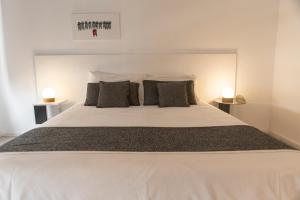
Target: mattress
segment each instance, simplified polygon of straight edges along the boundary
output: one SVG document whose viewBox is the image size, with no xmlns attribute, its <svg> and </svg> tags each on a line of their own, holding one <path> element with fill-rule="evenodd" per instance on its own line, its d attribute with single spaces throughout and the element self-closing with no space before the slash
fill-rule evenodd
<svg viewBox="0 0 300 200">
<path fill-rule="evenodd" d="M 281 148 L 273 150 L 232 151 L 228 150 L 209 152 L 198 151 L 192 152 L 172 152 L 99 151 L 62 151 L 58 150 L 54 151 L 6 152 L 0 153 L 0 199 L 27 200 L 40 200 L 53 199 L 57 200 L 76 199 L 160 199 L 202 199 L 211 200 L 220 199 L 224 200 L 239 199 L 262 199 L 300 199 L 300 155 L 298 151 L 286 148 Z M 180 128 L 187 129 L 194 127 L 202 130 L 212 128 L 219 130 L 231 127 L 245 127 L 249 125 L 207 104 L 203 104 L 186 108 L 158 108 L 154 106 L 144 107 L 98 109 L 91 107 L 85 107 L 79 104 L 52 119 L 40 127 L 40 129 L 72 129 L 76 128 L 97 129 L 97 127 L 122 129 L 134 127 L 139 128 L 151 127 L 161 130 L 161 128 L 174 129 Z M 60 134 L 64 136 L 62 130 L 48 135 L 53 138 Z M 247 134 L 241 130 L 240 135 Z M 65 137 L 58 137 L 65 141 Z M 34 146 L 34 141 L 30 144 Z"/>
</svg>

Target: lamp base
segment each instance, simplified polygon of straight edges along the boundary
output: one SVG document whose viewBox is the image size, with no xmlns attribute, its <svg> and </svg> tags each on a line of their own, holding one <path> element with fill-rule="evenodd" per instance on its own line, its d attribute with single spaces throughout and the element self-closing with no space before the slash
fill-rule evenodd
<svg viewBox="0 0 300 200">
<path fill-rule="evenodd" d="M 43 101 L 46 103 L 50 103 L 55 102 L 55 98 L 43 98 Z"/>
<path fill-rule="evenodd" d="M 227 103 L 233 103 L 234 99 L 235 98 L 226 98 L 222 97 L 222 102 Z"/>
</svg>

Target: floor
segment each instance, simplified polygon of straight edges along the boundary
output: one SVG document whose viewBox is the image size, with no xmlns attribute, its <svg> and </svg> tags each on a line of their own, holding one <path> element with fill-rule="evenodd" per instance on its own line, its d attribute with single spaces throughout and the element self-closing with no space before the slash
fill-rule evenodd
<svg viewBox="0 0 300 200">
<path fill-rule="evenodd" d="M 0 135 L 0 146 L 5 143 L 13 139 L 15 137 L 3 137 L 5 136 L 1 137 Z"/>
</svg>

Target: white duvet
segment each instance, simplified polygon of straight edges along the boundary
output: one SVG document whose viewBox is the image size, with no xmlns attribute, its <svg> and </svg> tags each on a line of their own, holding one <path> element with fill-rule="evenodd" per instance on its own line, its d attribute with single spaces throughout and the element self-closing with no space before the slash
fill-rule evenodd
<svg viewBox="0 0 300 200">
<path fill-rule="evenodd" d="M 82 104 L 78 104 L 47 122 L 42 125 L 45 127 L 87 127 L 108 126 L 131 127 L 136 127 L 140 126 L 145 127 L 194 127 L 217 126 L 240 125 L 244 125 L 245 123 L 228 114 L 223 112 L 212 106 L 207 104 L 201 103 L 200 105 L 188 107 L 163 108 L 159 108 L 156 106 L 134 106 L 127 108 L 99 108 L 83 106 Z"/>
<path fill-rule="evenodd" d="M 0 200 L 119 200 L 123 199 L 130 200 L 175 200 L 179 199 L 200 200 L 300 200 L 300 152 L 290 150 L 278 150 L 276 151 L 260 151 L 196 153 L 131 153 L 109 152 L 42 152 L 20 153 L 0 153 Z M 78 105 L 47 122 L 43 126 L 135 126 L 182 127 L 240 125 L 244 123 L 208 105 L 193 106 L 189 108 L 170 108 L 160 109 L 156 107 L 134 107 L 126 109 L 99 109 Z"/>
</svg>

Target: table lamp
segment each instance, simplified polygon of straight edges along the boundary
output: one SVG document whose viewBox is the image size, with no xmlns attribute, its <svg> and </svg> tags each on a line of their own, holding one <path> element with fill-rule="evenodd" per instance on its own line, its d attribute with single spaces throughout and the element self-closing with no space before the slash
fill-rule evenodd
<svg viewBox="0 0 300 200">
<path fill-rule="evenodd" d="M 55 102 L 55 90 L 52 88 L 45 88 L 42 92 L 42 97 L 44 102 L 47 103 Z"/>
<path fill-rule="evenodd" d="M 227 87 L 223 89 L 222 94 L 222 101 L 225 103 L 233 103 L 234 99 L 234 90 L 232 88 L 228 87 Z"/>
</svg>

